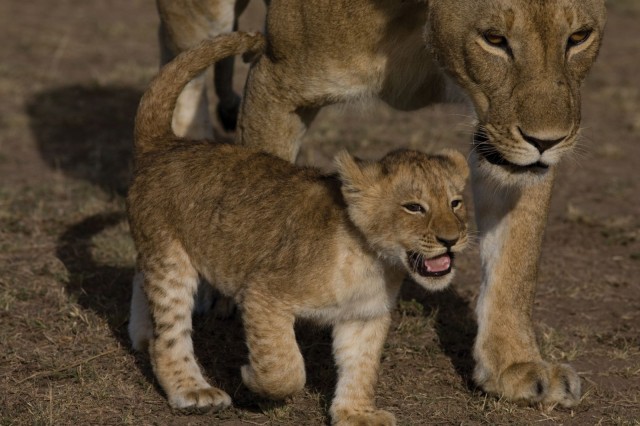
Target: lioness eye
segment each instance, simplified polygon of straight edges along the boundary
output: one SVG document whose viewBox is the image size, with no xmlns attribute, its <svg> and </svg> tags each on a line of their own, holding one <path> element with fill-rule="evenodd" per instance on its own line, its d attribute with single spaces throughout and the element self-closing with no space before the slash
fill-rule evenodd
<svg viewBox="0 0 640 426">
<path fill-rule="evenodd" d="M 591 30 L 582 30 L 574 33 L 569 37 L 568 42 L 569 47 L 577 46 L 577 45 L 581 44 L 587 40 L 591 34 Z"/>
<path fill-rule="evenodd" d="M 451 201 L 451 206 L 454 210 L 461 206 L 462 204 L 462 200 L 456 199 Z"/>
<path fill-rule="evenodd" d="M 506 37 L 494 31 L 486 31 L 483 35 L 485 41 L 491 45 L 497 47 L 505 49 L 508 47 L 508 43 Z"/>
<path fill-rule="evenodd" d="M 412 213 L 424 213 L 425 211 L 424 207 L 422 205 L 415 203 L 407 203 L 409 204 L 404 204 L 403 207 L 408 211 Z"/>
</svg>

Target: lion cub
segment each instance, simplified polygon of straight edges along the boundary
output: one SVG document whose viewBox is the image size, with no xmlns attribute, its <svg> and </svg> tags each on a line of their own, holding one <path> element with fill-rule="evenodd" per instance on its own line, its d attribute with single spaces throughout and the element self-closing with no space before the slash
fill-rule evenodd
<svg viewBox="0 0 640 426">
<path fill-rule="evenodd" d="M 249 363 L 241 368 L 242 379 L 250 390 L 278 400 L 304 388 L 305 366 L 294 336 L 294 319 L 305 318 L 333 327 L 333 348 L 339 376 L 330 412 L 334 424 L 395 424 L 393 414 L 375 408 L 374 393 L 380 357 L 390 321 L 390 312 L 405 274 L 427 289 L 442 289 L 452 280 L 453 254 L 463 249 L 467 242 L 465 206 L 460 195 L 469 172 L 463 155 L 451 150 L 435 155 L 406 150 L 392 152 L 377 162 L 360 162 L 344 152 L 336 156 L 337 176 L 326 176 L 311 168 L 299 168 L 279 158 L 244 147 L 182 140 L 171 134 L 171 115 L 177 96 L 186 83 L 212 62 L 247 49 L 261 49 L 262 37 L 237 32 L 205 42 L 179 56 L 161 71 L 141 100 L 136 121 L 136 172 L 127 198 L 130 226 L 138 253 L 129 331 L 135 349 L 148 346 L 154 371 L 172 406 L 181 409 L 220 409 L 232 403 L 228 394 L 208 384 L 194 356 L 191 337 L 192 326 L 191 313 L 200 276 L 240 305 L 249 352 Z"/>
</svg>

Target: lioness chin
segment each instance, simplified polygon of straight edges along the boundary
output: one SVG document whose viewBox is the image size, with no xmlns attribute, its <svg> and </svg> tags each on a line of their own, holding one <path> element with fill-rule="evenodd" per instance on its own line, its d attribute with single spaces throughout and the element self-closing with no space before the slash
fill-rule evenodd
<svg viewBox="0 0 640 426">
<path fill-rule="evenodd" d="M 477 307 L 478 331 L 474 350 L 476 382 L 487 391 L 514 400 L 573 406 L 580 401 L 580 378 L 570 366 L 544 362 L 536 342 L 532 316 L 538 264 L 556 164 L 575 146 L 580 124 L 580 87 L 600 49 L 606 17 L 604 0 L 313 0 L 272 0 L 268 9 L 265 53 L 252 65 L 240 109 L 237 138 L 240 143 L 272 152 L 291 161 L 296 158 L 302 136 L 320 108 L 328 104 L 376 96 L 393 107 L 408 110 L 447 100 L 450 94 L 462 89 L 475 109 L 478 127 L 473 140 L 472 178 L 483 268 L 483 283 Z M 214 4 L 234 4 L 234 0 L 222 0 Z"/>
<path fill-rule="evenodd" d="M 464 156 L 452 150 L 432 155 L 407 150 L 393 151 L 377 162 L 357 161 L 344 151 L 336 157 L 338 176 L 327 176 L 314 169 L 297 167 L 280 158 L 250 148 L 179 139 L 171 131 L 171 116 L 176 99 L 186 83 L 212 62 L 245 50 L 259 49 L 263 41 L 260 35 L 236 33 L 205 42 L 177 57 L 161 71 L 141 100 L 136 120 L 135 137 L 136 146 L 135 171 L 127 199 L 129 223 L 138 254 L 129 329 L 134 349 L 148 347 L 155 374 L 173 407 L 188 410 L 220 409 L 232 403 L 228 394 L 206 382 L 194 356 L 191 337 L 193 299 L 201 276 L 241 307 L 250 362 L 241 368 L 242 380 L 250 390 L 278 400 L 299 391 L 305 384 L 305 368 L 294 334 L 294 319 L 303 318 L 333 327 L 333 349 L 339 375 L 330 411 L 334 425 L 395 425 L 393 414 L 375 408 L 374 393 L 382 350 L 398 290 L 406 274 L 426 289 L 442 289 L 450 283 L 454 269 L 454 255 L 467 245 L 466 210 L 461 194 L 469 172 Z"/>
</svg>

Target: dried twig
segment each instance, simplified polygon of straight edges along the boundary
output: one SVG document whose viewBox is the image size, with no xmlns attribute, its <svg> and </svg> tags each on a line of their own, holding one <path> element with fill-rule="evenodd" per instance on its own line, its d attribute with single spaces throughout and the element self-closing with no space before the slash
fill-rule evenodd
<svg viewBox="0 0 640 426">
<path fill-rule="evenodd" d="M 119 349 L 112 349 L 85 359 L 79 361 L 67 366 L 63 367 L 50 371 L 46 371 L 35 373 L 21 380 L 16 382 L 16 384 L 20 384 L 35 378 L 40 377 L 46 377 L 68 370 L 90 362 L 96 359 L 110 354 L 117 351 Z"/>
</svg>

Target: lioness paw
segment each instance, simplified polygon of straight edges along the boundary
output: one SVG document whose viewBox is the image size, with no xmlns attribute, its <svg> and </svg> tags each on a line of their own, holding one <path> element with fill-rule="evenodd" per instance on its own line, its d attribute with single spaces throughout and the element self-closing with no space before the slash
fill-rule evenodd
<svg viewBox="0 0 640 426">
<path fill-rule="evenodd" d="M 510 365 L 500 376 L 498 388 L 494 391 L 511 400 L 520 401 L 531 403 L 558 404 L 564 407 L 572 407 L 580 403 L 581 389 L 580 378 L 571 366 L 564 364 L 552 364 L 545 362 L 530 362 Z M 487 389 L 490 392 L 495 390 Z"/>
<path fill-rule="evenodd" d="M 564 407 L 572 407 L 577 405 L 581 400 L 581 382 L 579 377 L 575 370 L 568 364 L 555 364 L 551 366 L 551 370 L 549 390 L 543 402 L 547 404 L 553 404 L 557 403 Z"/>
<path fill-rule="evenodd" d="M 333 416 L 332 425 L 337 426 L 396 426 L 396 421 L 395 416 L 387 411 L 383 410 L 337 410 Z"/>
<path fill-rule="evenodd" d="M 173 409 L 182 413 L 202 413 L 210 411 L 217 411 L 225 408 L 231 405 L 231 398 L 226 392 L 214 387 L 190 389 L 184 392 L 175 393 L 169 397 L 170 404 Z"/>
</svg>

